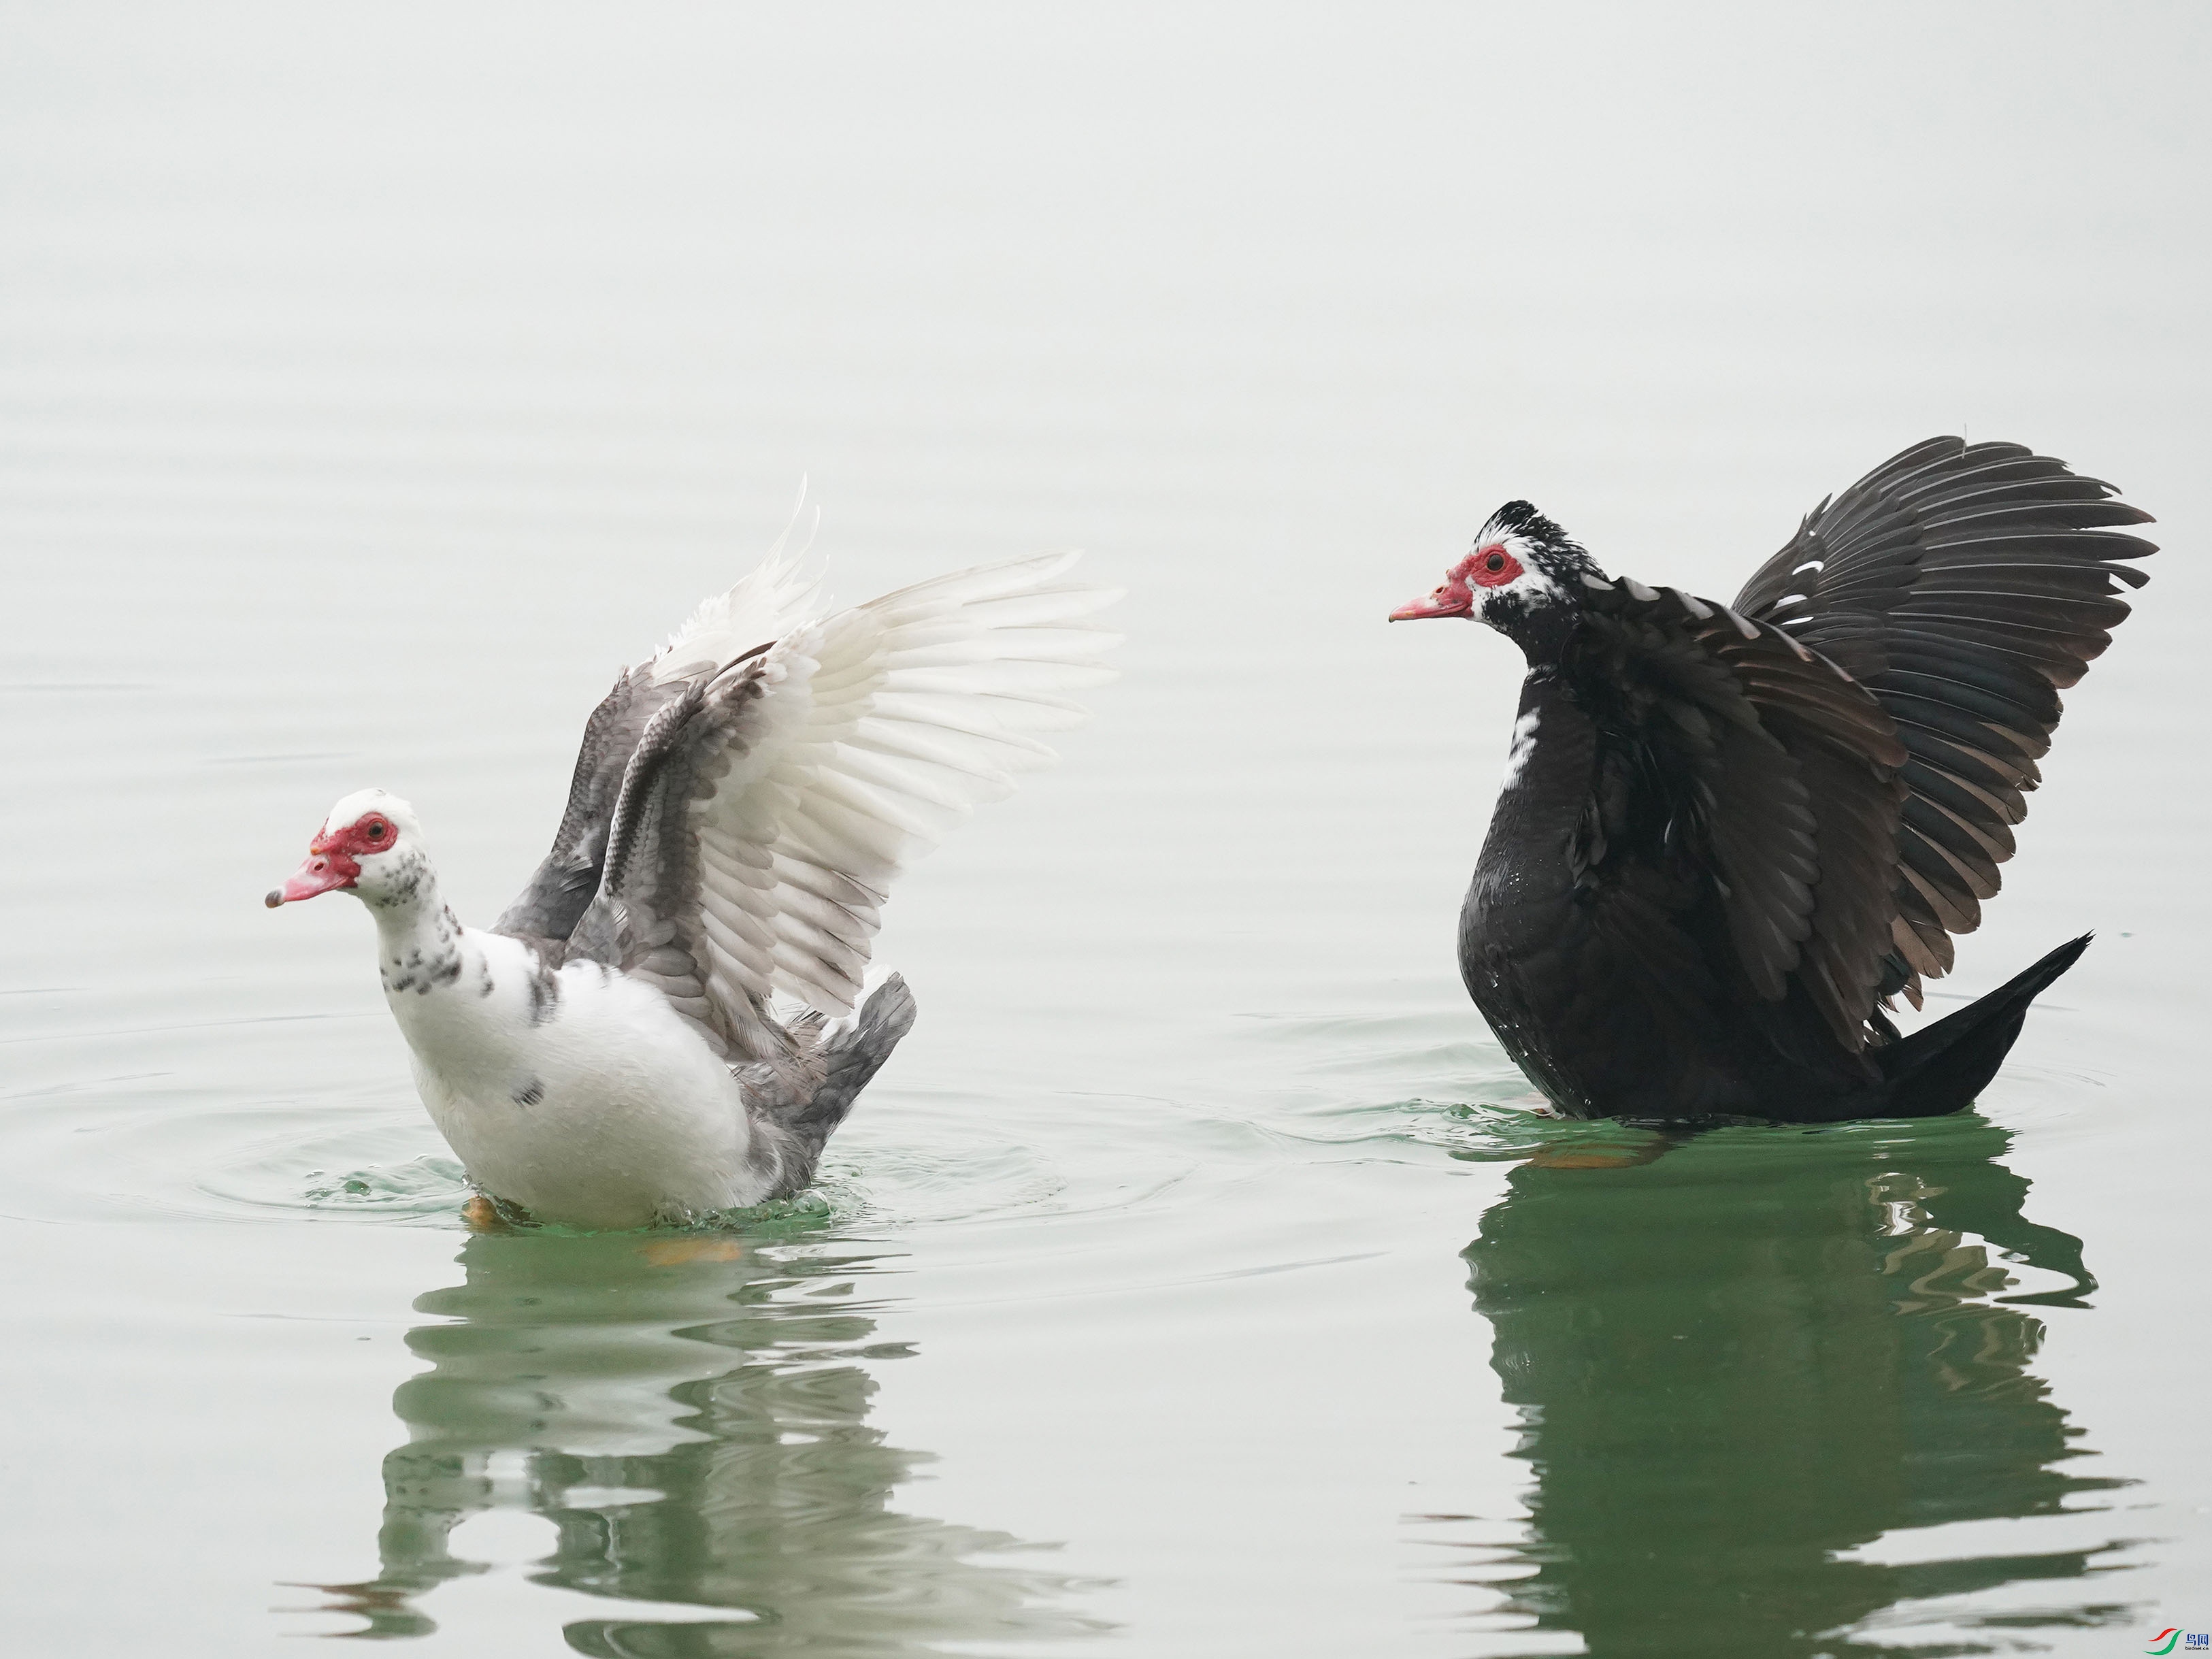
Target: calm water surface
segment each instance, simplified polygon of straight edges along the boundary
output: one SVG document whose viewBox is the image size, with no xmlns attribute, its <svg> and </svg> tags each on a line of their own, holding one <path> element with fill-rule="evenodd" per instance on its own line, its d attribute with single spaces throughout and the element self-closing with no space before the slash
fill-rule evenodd
<svg viewBox="0 0 2212 1659">
<path fill-rule="evenodd" d="M 357 1637 L 480 1654 L 1826 1655 L 2137 1652 L 2160 1627 L 2212 1628 L 2212 1443 L 2208 1445 L 2201 645 L 2207 453 L 2203 16 L 2145 6 L 2099 25 L 2022 7 L 1771 15 L 1245 9 L 603 13 L 8 8 L 0 68 L 0 763 L 9 856 L 0 866 L 0 1224 L 8 1339 L 0 1347 L 0 1645 L 24 1653 L 251 1654 Z M 1725 1129 L 1681 1146 L 1544 1119 L 1456 986 L 1452 926 L 1504 753 L 1517 665 L 1487 634 L 1382 626 L 1501 499 L 1531 495 L 1618 569 L 1724 597 L 1819 497 L 1912 439 L 1960 428 L 2030 441 L 2122 483 L 2163 526 L 2142 612 L 2076 695 L 2006 892 L 1933 1006 L 1980 993 L 2073 932 L 2100 929 L 1975 1115 L 1930 1124 Z M 416 1105 L 353 906 L 259 907 L 333 798 L 376 782 L 415 801 L 463 916 L 488 922 L 550 837 L 580 723 L 606 681 L 781 532 L 804 479 L 844 597 L 982 559 L 1074 544 L 1127 599 L 1123 670 L 1055 770 L 978 818 L 903 885 L 883 939 L 923 1015 L 805 1197 L 718 1235 L 470 1234 L 459 1174 Z"/>
</svg>

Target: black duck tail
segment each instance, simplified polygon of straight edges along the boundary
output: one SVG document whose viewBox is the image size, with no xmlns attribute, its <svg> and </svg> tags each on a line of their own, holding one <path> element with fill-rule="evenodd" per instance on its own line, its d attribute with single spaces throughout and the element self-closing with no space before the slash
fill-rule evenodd
<svg viewBox="0 0 2212 1659">
<path fill-rule="evenodd" d="M 1885 1075 L 1886 1115 L 1934 1117 L 1968 1107 L 1996 1072 L 2019 1034 L 2032 1000 L 2074 964 L 2089 945 L 2091 936 L 2084 935 L 2060 946 L 2001 987 L 1964 1008 L 1874 1054 Z"/>
<path fill-rule="evenodd" d="M 865 1001 L 852 1028 L 831 1037 L 823 1050 L 825 1070 L 823 1082 L 802 1108 L 784 1124 L 815 1157 L 851 1109 L 856 1099 L 909 1030 L 917 1012 L 915 1000 L 902 975 L 891 974 Z"/>
</svg>

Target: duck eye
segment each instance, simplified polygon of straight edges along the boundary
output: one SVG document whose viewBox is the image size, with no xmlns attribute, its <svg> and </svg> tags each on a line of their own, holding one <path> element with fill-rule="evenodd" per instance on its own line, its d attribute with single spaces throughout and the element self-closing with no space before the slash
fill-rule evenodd
<svg viewBox="0 0 2212 1659">
<path fill-rule="evenodd" d="M 380 822 L 370 824 L 367 829 L 367 836 L 372 840 L 381 839 L 385 834 L 386 826 Z"/>
<path fill-rule="evenodd" d="M 1485 562 L 1485 568 L 1492 574 L 1504 570 L 1505 561 L 1504 553 L 1493 550 L 1488 556 Z"/>
</svg>

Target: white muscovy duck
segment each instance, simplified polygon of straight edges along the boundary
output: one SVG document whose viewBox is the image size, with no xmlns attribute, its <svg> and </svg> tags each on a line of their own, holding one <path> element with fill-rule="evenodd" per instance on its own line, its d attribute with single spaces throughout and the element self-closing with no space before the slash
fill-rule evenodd
<svg viewBox="0 0 2212 1659">
<path fill-rule="evenodd" d="M 1011 793 L 1014 774 L 1054 758 L 1035 732 L 1079 724 L 1085 712 L 1065 694 L 1111 676 L 1094 660 L 1115 639 L 1091 619 L 1116 593 L 1065 580 L 1073 553 L 1028 558 L 941 576 L 841 611 L 823 609 L 819 583 L 779 552 L 725 594 L 708 599 L 659 653 L 623 674 L 587 721 L 566 809 L 550 854 L 489 931 L 464 926 L 443 901 L 416 817 L 406 802 L 375 788 L 348 795 L 331 810 L 299 871 L 265 899 L 270 908 L 337 890 L 354 893 L 374 916 L 384 994 L 411 1049 L 418 1091 L 434 1121 L 483 1191 L 542 1220 L 605 1229 L 690 1220 L 795 1192 L 811 1180 L 824 1143 L 913 1021 L 913 998 L 895 974 L 862 1000 L 862 981 L 891 878 L 979 803 Z"/>
</svg>

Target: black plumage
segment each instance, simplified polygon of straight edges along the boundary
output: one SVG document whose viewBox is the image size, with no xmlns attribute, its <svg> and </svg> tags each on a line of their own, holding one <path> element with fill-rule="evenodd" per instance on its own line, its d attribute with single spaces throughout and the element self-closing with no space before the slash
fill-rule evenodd
<svg viewBox="0 0 2212 1659">
<path fill-rule="evenodd" d="M 1556 1105 L 1572 1115 L 1680 1120 L 1741 1115 L 1799 1121 L 1942 1114 L 1967 1105 L 1999 1066 L 2033 996 L 2077 958 L 2087 940 L 2075 940 L 1970 1007 L 1903 1038 L 1884 1009 L 1953 966 L 1952 936 L 1978 926 L 2061 713 L 2060 695 L 2106 647 L 2151 544 L 2116 527 L 2148 521 L 2103 484 L 2018 446 L 1936 438 L 1910 448 L 1815 510 L 1729 605 L 1604 576 L 1582 549 L 1525 502 L 1500 509 L 1433 596 L 1395 615 L 1477 617 L 1516 640 L 1528 658 L 1511 765 L 1462 917 L 1460 961 L 1471 995 L 1509 1050 Z"/>
</svg>

